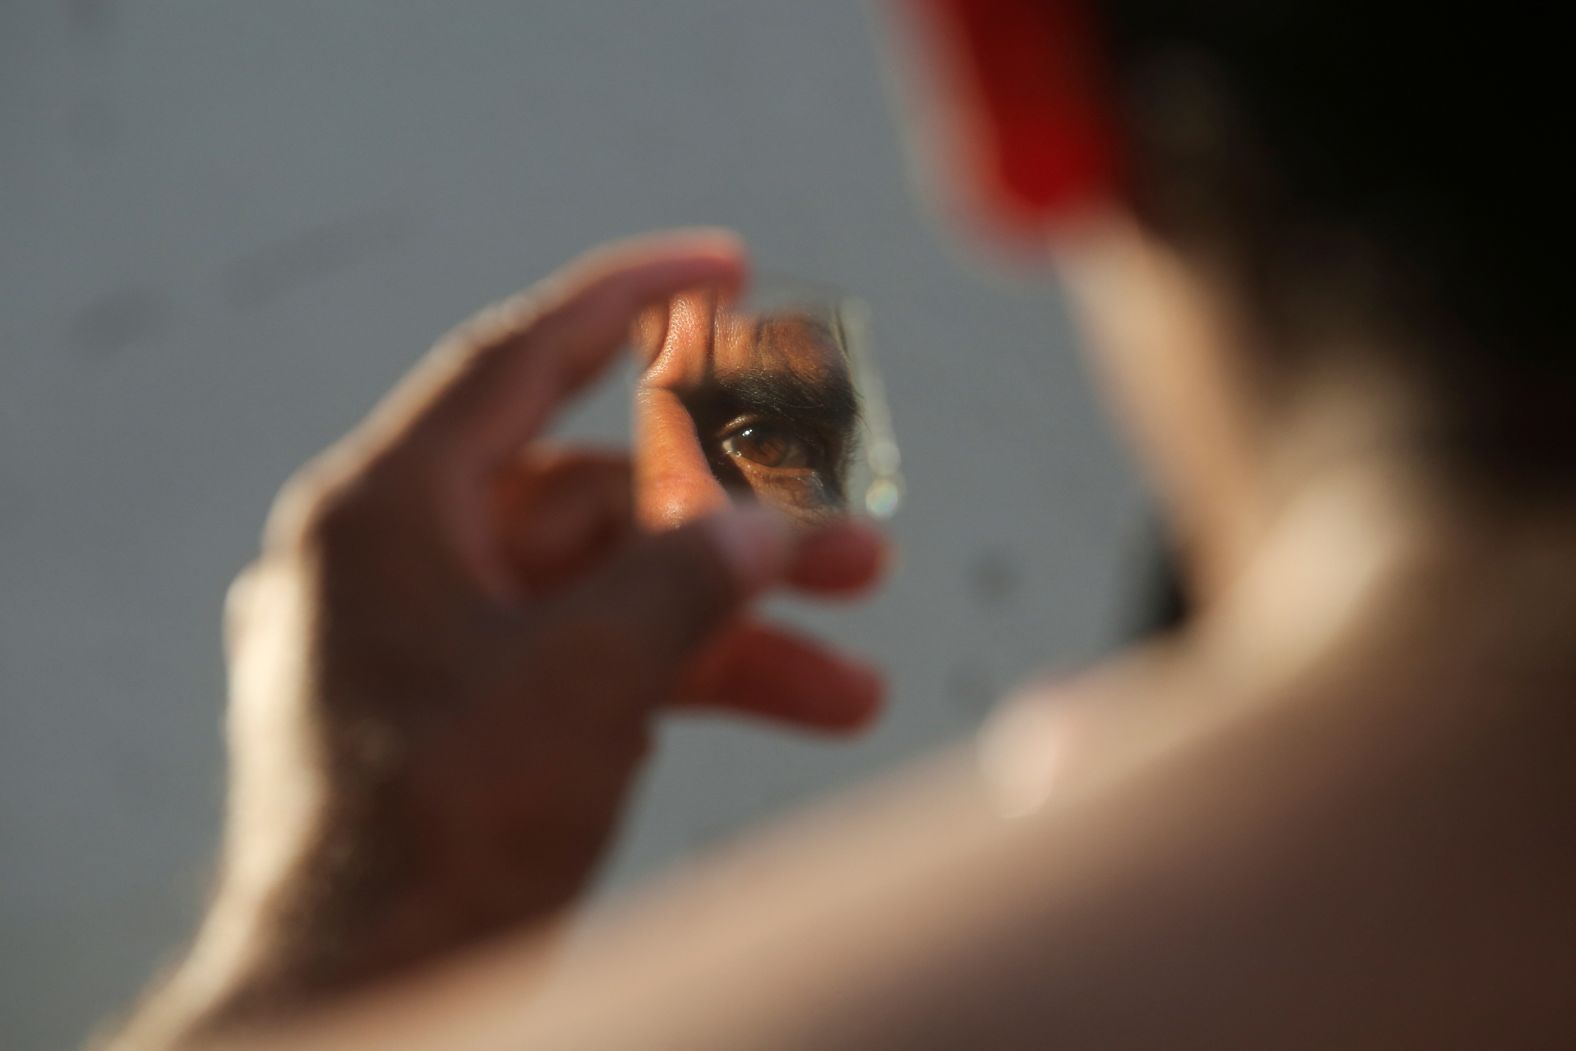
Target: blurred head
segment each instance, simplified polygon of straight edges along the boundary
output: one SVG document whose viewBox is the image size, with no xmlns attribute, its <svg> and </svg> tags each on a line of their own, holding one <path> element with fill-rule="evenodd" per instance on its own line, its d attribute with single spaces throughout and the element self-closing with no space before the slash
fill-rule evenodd
<svg viewBox="0 0 1576 1051">
<path fill-rule="evenodd" d="M 1570 479 L 1572 356 L 1558 347 L 1555 279 L 1568 227 L 1547 142 L 1558 124 L 1552 14 L 1520 13 L 1337 0 L 914 0 L 934 43 L 955 138 L 945 158 L 979 219 L 1052 248 L 1114 401 L 1182 533 L 1249 531 L 1267 485 L 1288 484 L 1318 455 L 1309 435 L 1400 453 L 1464 488 L 1502 500 L 1563 496 Z"/>
</svg>

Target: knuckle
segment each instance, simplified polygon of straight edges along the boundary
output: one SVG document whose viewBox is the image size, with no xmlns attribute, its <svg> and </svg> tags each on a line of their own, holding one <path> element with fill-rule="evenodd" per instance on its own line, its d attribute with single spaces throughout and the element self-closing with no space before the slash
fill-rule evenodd
<svg viewBox="0 0 1576 1051">
<path fill-rule="evenodd" d="M 434 349 L 438 356 L 447 360 L 452 368 L 461 369 L 471 367 L 491 349 L 514 341 L 540 317 L 545 307 L 544 289 L 540 285 L 487 305 L 454 328 L 438 342 Z"/>
<path fill-rule="evenodd" d="M 261 572 L 260 563 L 254 562 L 242 568 L 232 580 L 225 593 L 225 616 L 232 617 L 240 615 L 247 605 L 256 585 L 257 580 Z"/>
<path fill-rule="evenodd" d="M 260 564 L 252 563 L 241 570 L 231 582 L 224 595 L 223 614 L 226 636 L 233 641 L 234 636 L 244 628 L 261 571 Z"/>
<path fill-rule="evenodd" d="M 316 547 L 356 532 L 367 501 L 368 481 L 361 472 L 348 470 L 338 456 L 325 455 L 300 470 L 283 486 L 274 503 L 265 531 L 265 546 L 271 548 L 301 548 Z"/>
</svg>

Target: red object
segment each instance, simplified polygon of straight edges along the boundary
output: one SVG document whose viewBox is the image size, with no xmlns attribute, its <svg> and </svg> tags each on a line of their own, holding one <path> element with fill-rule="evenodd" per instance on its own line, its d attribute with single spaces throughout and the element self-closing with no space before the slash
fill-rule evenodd
<svg viewBox="0 0 1576 1051">
<path fill-rule="evenodd" d="M 1115 128 L 1106 103 L 1106 83 L 1089 13 L 1077 0 L 907 0 L 930 25 L 939 56 L 969 104 L 962 109 L 964 148 L 986 202 L 1000 218 L 1019 224 L 1043 225 L 1114 195 L 1119 182 Z"/>
</svg>

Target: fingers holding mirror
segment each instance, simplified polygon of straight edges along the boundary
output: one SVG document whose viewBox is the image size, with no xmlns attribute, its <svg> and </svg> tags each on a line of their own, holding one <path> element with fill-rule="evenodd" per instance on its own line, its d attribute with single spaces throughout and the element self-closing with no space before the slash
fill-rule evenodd
<svg viewBox="0 0 1576 1051">
<path fill-rule="evenodd" d="M 685 293 L 641 316 L 635 338 L 640 373 L 635 395 L 635 486 L 638 513 L 647 526 L 672 526 L 738 501 L 772 506 L 800 525 L 813 526 L 847 515 L 890 516 L 901 490 L 897 458 L 880 385 L 868 356 L 862 305 L 840 296 L 777 288 L 735 304 L 708 290 Z"/>
</svg>

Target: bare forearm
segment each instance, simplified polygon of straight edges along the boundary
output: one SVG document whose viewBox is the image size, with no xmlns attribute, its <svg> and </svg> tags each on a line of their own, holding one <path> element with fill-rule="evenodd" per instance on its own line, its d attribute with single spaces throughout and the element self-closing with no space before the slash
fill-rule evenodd
<svg viewBox="0 0 1576 1051">
<path fill-rule="evenodd" d="M 568 829 L 528 822 L 515 837 L 499 836 L 490 850 L 458 849 L 453 842 L 479 842 L 461 827 L 434 834 L 408 814 L 391 808 L 357 814 L 355 824 L 327 824 L 301 846 L 289 870 L 257 878 L 257 859 L 244 854 L 230 858 L 200 932 L 183 960 L 150 994 L 111 1046 L 115 1051 L 181 1046 L 239 1028 L 275 1023 L 443 960 L 505 932 L 550 927 L 581 890 L 602 846 Z"/>
</svg>

